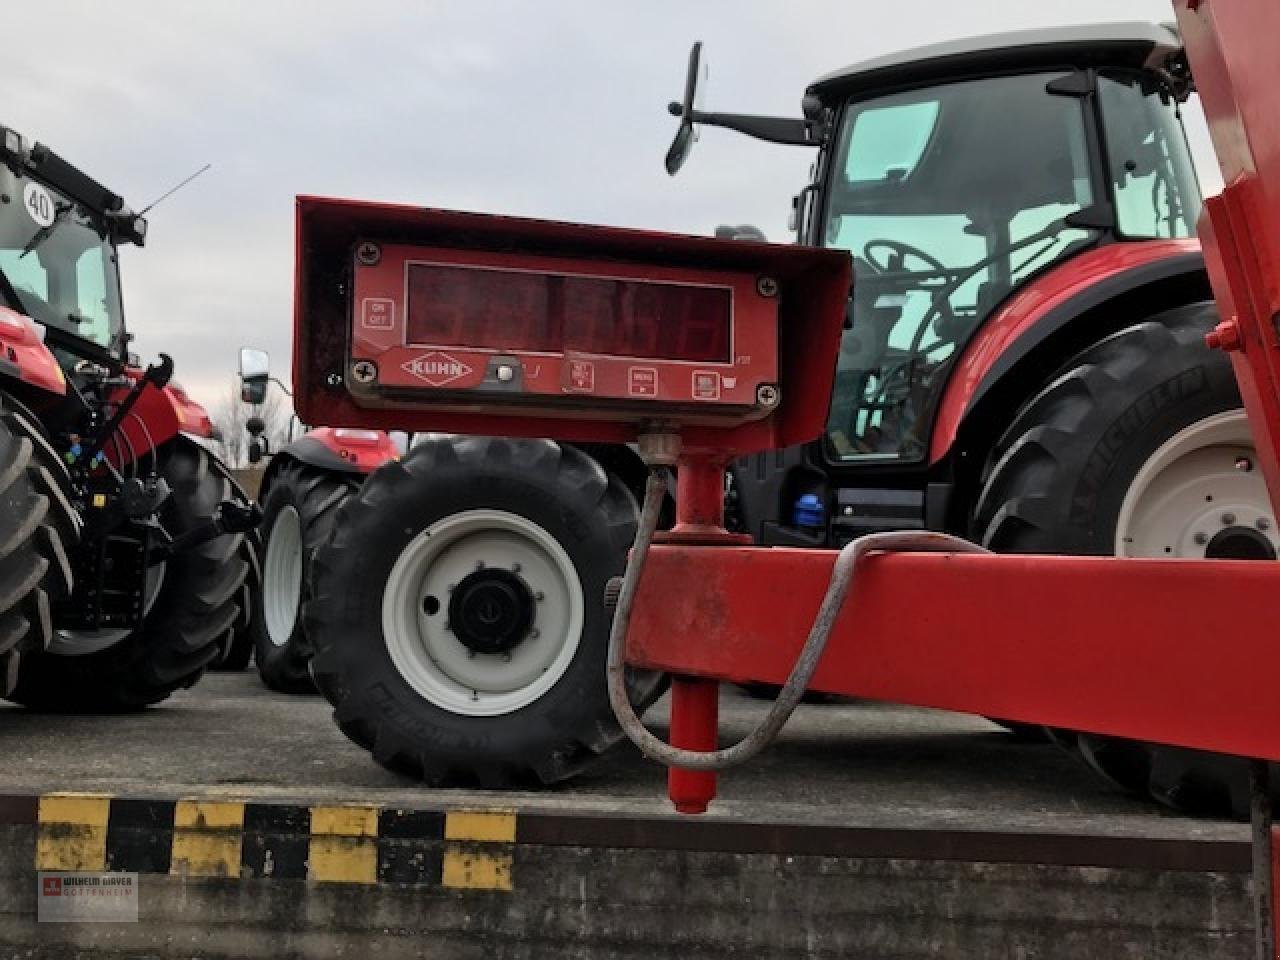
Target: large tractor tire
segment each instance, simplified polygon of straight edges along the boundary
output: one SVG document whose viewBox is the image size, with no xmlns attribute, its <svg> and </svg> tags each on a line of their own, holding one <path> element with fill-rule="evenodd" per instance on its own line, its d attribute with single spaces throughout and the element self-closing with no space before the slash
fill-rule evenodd
<svg viewBox="0 0 1280 960">
<path fill-rule="evenodd" d="M 241 672 L 247 669 L 254 656 L 254 638 L 251 621 L 255 596 L 260 587 L 261 579 L 260 559 L 262 550 L 261 530 L 255 527 L 245 534 L 239 549 L 239 556 L 248 567 L 237 601 L 239 616 L 220 645 L 220 655 L 208 665 L 210 670 L 221 672 Z M 251 499 L 232 474 L 220 460 L 211 459 L 210 466 L 228 481 L 235 494 L 246 503 Z"/>
<path fill-rule="evenodd" d="M 1227 356 L 1204 346 L 1204 335 L 1218 320 L 1213 303 L 1199 303 L 1170 310 L 1109 336 L 1078 355 L 1018 413 L 993 454 L 974 516 L 974 539 L 997 552 L 1275 560 L 1280 550 L 1280 537 Z M 1053 730 L 1053 739 L 1075 752 L 1094 770 L 1126 789 L 1194 815 L 1248 817 L 1247 769 L 1243 760 L 1096 735 Z"/>
<path fill-rule="evenodd" d="M 70 712 L 114 712 L 138 709 L 161 701 L 176 690 L 194 685 L 208 664 L 219 655 L 220 644 L 238 619 L 240 594 L 249 566 L 243 552 L 243 536 L 229 533 L 191 548 L 150 569 L 143 622 L 134 630 L 57 631 L 45 654 L 22 658 L 12 700 L 37 709 Z M 230 496 L 233 488 L 206 451 L 181 436 L 158 450 L 159 472 L 172 490 L 160 513 L 160 522 L 172 537 L 205 523 L 219 504 Z"/>
<path fill-rule="evenodd" d="M 45 649 L 53 635 L 51 607 L 72 590 L 72 568 L 68 559 L 79 538 L 80 521 L 69 499 L 70 479 L 62 462 L 28 413 L 14 401 L 0 392 L 0 696 L 12 689 L 20 657 Z"/>
<path fill-rule="evenodd" d="M 556 782 L 572 775 L 621 737 L 608 703 L 605 668 L 609 619 L 604 603 L 606 583 L 623 571 L 638 519 L 635 500 L 625 485 L 584 452 L 551 442 L 472 437 L 428 439 L 399 461 L 381 466 L 340 510 L 331 538 L 314 556 L 313 597 L 306 607 L 306 628 L 316 650 L 312 671 L 342 730 L 385 766 L 435 784 L 506 786 Z M 639 672 L 630 677 L 632 701 L 643 710 L 662 692 L 662 676 Z"/>
<path fill-rule="evenodd" d="M 310 592 L 310 568 L 315 549 L 329 538 L 338 509 L 359 486 L 362 477 L 326 471 L 292 461 L 280 467 L 263 499 L 263 547 L 261 553 L 262 576 L 260 589 L 254 592 L 250 630 L 252 634 L 258 671 L 265 686 L 280 692 L 304 694 L 317 692 L 309 670 L 312 651 L 304 629 L 302 607 Z"/>
</svg>

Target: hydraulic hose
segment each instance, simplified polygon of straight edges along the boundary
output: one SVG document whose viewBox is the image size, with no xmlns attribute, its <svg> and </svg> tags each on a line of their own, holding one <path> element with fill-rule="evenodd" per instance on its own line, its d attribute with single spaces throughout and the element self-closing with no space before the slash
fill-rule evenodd
<svg viewBox="0 0 1280 960">
<path fill-rule="evenodd" d="M 826 592 L 815 620 L 793 668 L 768 714 L 753 731 L 734 745 L 713 751 L 694 751 L 672 747 L 647 730 L 628 698 L 623 653 L 637 588 L 653 538 L 667 486 L 665 478 L 657 471 L 650 471 L 636 537 L 621 586 L 609 640 L 607 671 L 609 699 L 622 730 L 646 757 L 668 766 L 704 771 L 724 770 L 755 757 L 776 738 L 805 693 L 853 582 L 857 565 L 868 552 L 988 553 L 983 547 L 942 532 L 908 531 L 867 534 L 852 541 L 839 551 Z"/>
</svg>

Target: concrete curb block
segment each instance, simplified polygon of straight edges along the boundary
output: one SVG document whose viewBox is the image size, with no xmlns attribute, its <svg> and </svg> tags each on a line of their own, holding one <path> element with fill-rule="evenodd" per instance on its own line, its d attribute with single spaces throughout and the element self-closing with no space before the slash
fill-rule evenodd
<svg viewBox="0 0 1280 960">
<path fill-rule="evenodd" d="M 491 809 L 414 809 L 363 804 L 296 804 L 205 798 L 160 799 L 61 793 L 27 797 L 0 796 L 0 876 L 0 954 L 32 958 L 105 957 L 346 958 L 376 949 L 380 958 L 613 957 L 1032 957 L 1233 957 L 1247 955 L 1252 939 L 1247 842 L 867 828 L 695 818 L 583 815 Z M 138 924 L 38 924 L 34 922 L 38 870 L 124 871 L 141 875 Z"/>
<path fill-rule="evenodd" d="M 278 878 L 343 883 L 435 883 L 467 889 L 512 889 L 511 848 L 520 845 L 1021 864 L 1221 873 L 1249 873 L 1251 852 L 1247 842 L 1057 834 L 1005 833 L 928 829 L 908 830 L 684 818 L 522 813 L 509 809 L 404 809 L 355 804 L 301 805 L 218 799 L 158 800 L 75 793 L 54 793 L 36 797 L 0 796 L 0 823 L 37 823 L 37 870 L 113 870 L 209 878 Z"/>
</svg>

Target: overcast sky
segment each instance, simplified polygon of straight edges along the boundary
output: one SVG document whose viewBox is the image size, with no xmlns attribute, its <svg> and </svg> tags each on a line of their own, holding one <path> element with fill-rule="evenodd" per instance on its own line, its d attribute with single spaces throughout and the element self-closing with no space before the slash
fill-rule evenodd
<svg viewBox="0 0 1280 960">
<path fill-rule="evenodd" d="M 710 62 L 707 109 L 796 115 L 805 84 L 830 69 L 892 51 L 972 34 L 1069 23 L 1173 19 L 1169 0 L 898 0 L 892 3 L 741 0 L 634 2 L 350 2 L 120 2 L 44 0 L 7 16 L 5 55 L 0 61 L 1 121 L 50 146 L 140 207 L 206 161 L 214 168 L 153 212 L 148 247 L 123 256 L 126 309 L 139 352 L 147 359 L 163 348 L 175 357 L 179 379 L 205 403 L 224 396 L 241 343 L 267 348 L 277 374 L 287 379 L 290 353 L 293 197 L 304 192 L 708 234 L 719 223 L 756 223 L 774 240 L 785 241 L 788 200 L 805 179 L 810 152 L 756 142 L 725 131 L 707 130 L 679 178 L 668 178 L 660 163 L 675 126 L 664 105 L 680 95 L 688 46 L 700 38 Z"/>
</svg>

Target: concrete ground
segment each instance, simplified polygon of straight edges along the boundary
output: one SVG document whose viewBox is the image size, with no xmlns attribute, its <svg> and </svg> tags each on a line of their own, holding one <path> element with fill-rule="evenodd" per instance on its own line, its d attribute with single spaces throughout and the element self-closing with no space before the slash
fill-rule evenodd
<svg viewBox="0 0 1280 960">
<path fill-rule="evenodd" d="M 240 674 L 212 674 L 159 707 L 133 716 L 85 717 L 34 714 L 15 707 L 0 708 L 0 750 L 8 760 L 3 794 L 83 790 L 142 797 L 217 796 L 305 803 L 341 801 L 413 805 L 510 804 L 523 810 L 640 815 L 666 815 L 663 772 L 624 744 L 588 775 L 552 790 L 503 794 L 427 789 L 379 767 L 332 725 L 329 706 L 319 697 L 289 697 L 264 689 L 253 670 Z M 1184 819 L 1115 791 L 1049 743 L 1022 743 L 981 718 L 873 703 L 801 706 L 774 748 L 752 763 L 724 776 L 712 816 L 850 826 L 1044 832 L 1247 841 L 1247 826 Z M 734 739 L 744 734 L 766 706 L 730 688 L 722 696 L 723 732 Z M 666 712 L 662 702 L 650 714 L 654 729 L 663 730 Z"/>
</svg>

